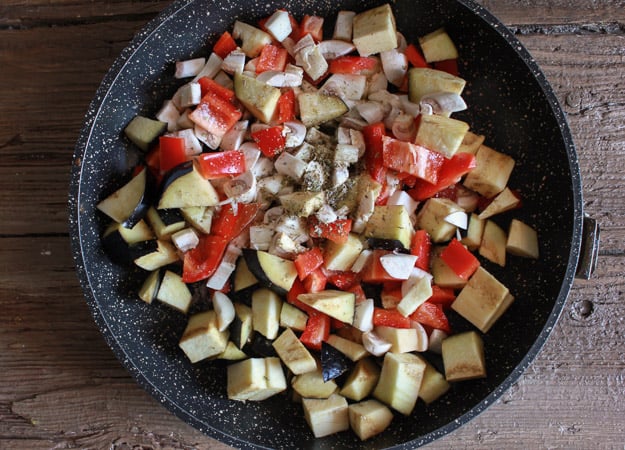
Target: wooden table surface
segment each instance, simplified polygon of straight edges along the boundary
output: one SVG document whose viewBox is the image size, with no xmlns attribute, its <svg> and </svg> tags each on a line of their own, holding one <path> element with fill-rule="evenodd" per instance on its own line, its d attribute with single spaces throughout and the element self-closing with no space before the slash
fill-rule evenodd
<svg viewBox="0 0 625 450">
<path fill-rule="evenodd" d="M 151 0 L 0 0 L 0 449 L 87 448 L 100 449 L 227 448 L 180 421 L 138 386 L 117 361 L 94 324 L 75 275 L 69 244 L 66 202 L 73 149 L 88 106 L 106 70 L 134 34 L 170 2 Z M 597 269 L 591 281 L 576 281 L 559 321 L 542 352 L 518 382 L 493 406 L 468 424 L 428 447 L 433 448 L 623 448 L 625 437 L 625 281 L 625 0 L 480 0 L 514 32 L 542 67 L 566 112 L 578 150 L 583 179 L 585 210 L 601 223 L 602 239 Z"/>
</svg>

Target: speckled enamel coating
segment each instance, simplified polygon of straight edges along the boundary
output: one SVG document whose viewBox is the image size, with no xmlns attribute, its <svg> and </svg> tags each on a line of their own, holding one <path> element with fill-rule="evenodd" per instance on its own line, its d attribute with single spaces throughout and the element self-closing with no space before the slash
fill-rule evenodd
<svg viewBox="0 0 625 450">
<path fill-rule="evenodd" d="M 178 1 L 147 25 L 121 54 L 104 79 L 88 111 L 85 124 L 75 150 L 69 202 L 72 243 L 78 275 L 97 324 L 111 348 L 139 384 L 183 420 L 211 436 L 238 448 L 405 448 L 415 448 L 443 436 L 470 420 L 498 399 L 516 381 L 538 353 L 557 320 L 572 284 L 579 254 L 583 214 L 578 161 L 566 120 L 541 70 L 516 38 L 486 10 L 468 0 L 393 1 L 398 28 L 410 41 L 443 25 L 457 45 L 461 56 L 460 74 L 469 82 L 464 95 L 470 110 L 456 116 L 471 123 L 474 132 L 485 134 L 487 145 L 512 155 L 517 162 L 510 185 L 522 191 L 524 207 L 513 215 L 538 228 L 541 258 L 535 262 L 510 256 L 505 269 L 484 262 L 484 266 L 509 287 L 517 300 L 484 338 L 488 373 L 487 379 L 454 384 L 450 394 L 426 408 L 421 402 L 410 417 L 396 417 L 387 432 L 362 444 L 351 431 L 315 440 L 304 421 L 301 406 L 291 402 L 286 393 L 260 403 L 243 403 L 226 400 L 224 364 L 202 363 L 192 366 L 176 345 L 187 321 L 184 316 L 160 304 L 145 305 L 135 293 L 146 274 L 114 266 L 103 253 L 99 239 L 107 220 L 94 208 L 97 202 L 118 187 L 138 157 L 122 136 L 122 129 L 136 113 L 153 115 L 164 99 L 169 97 L 182 82 L 173 78 L 175 60 L 209 54 L 210 46 L 221 32 L 230 28 L 235 19 L 253 22 L 282 6 L 300 18 L 305 12 L 333 18 L 339 9 L 361 10 L 383 3 L 376 1 L 308 1 L 222 2 L 193 0 Z M 464 320 L 451 316 L 453 327 L 459 331 L 471 328 Z M 495 219 L 506 226 L 512 215 L 504 214 Z M 331 34 L 332 18 L 326 25 L 327 32 Z"/>
</svg>

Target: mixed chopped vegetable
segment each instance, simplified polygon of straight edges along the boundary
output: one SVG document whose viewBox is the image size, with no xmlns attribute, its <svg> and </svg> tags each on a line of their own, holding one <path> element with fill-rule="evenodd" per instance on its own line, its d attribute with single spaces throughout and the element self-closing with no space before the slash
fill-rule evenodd
<svg viewBox="0 0 625 450">
<path fill-rule="evenodd" d="M 410 415 L 419 399 L 428 404 L 445 394 L 451 383 L 487 376 L 481 333 L 486 333 L 515 299 L 508 289 L 481 265 L 484 259 L 504 267 L 507 254 L 538 259 L 538 241 L 534 228 L 514 218 L 505 231 L 491 217 L 521 206 L 520 194 L 507 186 L 515 159 L 486 145 L 484 136 L 471 132 L 468 124 L 450 116 L 467 108 L 462 96 L 466 84 L 458 69 L 458 51 L 443 27 L 409 43 L 398 30 L 389 4 L 361 12 L 339 11 L 331 39 L 323 38 L 323 17 L 308 15 L 298 20 L 282 9 L 252 25 L 238 21 L 218 38 L 208 57 L 176 62 L 175 75 L 183 84 L 153 117 L 136 116 L 125 128 L 125 136 L 145 154 L 129 182 L 97 205 L 113 221 L 103 234 L 103 245 L 115 262 L 135 264 L 147 272 L 138 296 L 147 303 L 157 300 L 186 315 L 193 300 L 191 284 L 201 282 L 212 292 L 212 307 L 191 315 L 178 345 L 192 363 L 216 358 L 229 360 L 226 391 L 230 400 L 258 401 L 288 390 L 302 405 L 305 418 L 316 438 L 351 428 L 364 441 L 389 426 L 395 413 Z M 452 310 L 479 330 L 454 334 L 447 316 Z M 429 363 L 425 352 L 442 353 L 443 373 Z"/>
</svg>

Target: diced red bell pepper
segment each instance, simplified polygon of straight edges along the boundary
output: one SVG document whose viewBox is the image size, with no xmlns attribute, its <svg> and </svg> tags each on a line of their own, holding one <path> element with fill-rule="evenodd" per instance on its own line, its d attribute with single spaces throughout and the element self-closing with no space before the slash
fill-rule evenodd
<svg viewBox="0 0 625 450">
<path fill-rule="evenodd" d="M 189 115 L 189 119 L 210 133 L 216 136 L 221 137 L 237 123 L 242 116 L 242 112 L 231 102 L 213 91 L 209 91 L 202 98 L 200 102 L 197 106 Z"/>
<path fill-rule="evenodd" d="M 389 281 L 397 281 L 397 279 L 390 276 L 383 267 L 380 261 L 380 257 L 393 252 L 386 250 L 374 249 L 371 257 L 363 269 L 360 274 L 362 281 L 368 283 L 383 283 Z"/>
<path fill-rule="evenodd" d="M 353 286 L 357 281 L 358 276 L 355 272 L 347 271 L 331 271 L 328 275 L 328 282 L 336 287 L 341 290 L 346 290 Z"/>
<path fill-rule="evenodd" d="M 476 167 L 476 161 L 475 156 L 469 153 L 461 152 L 463 153 L 457 153 L 451 158 L 445 159 L 438 173 L 438 180 L 435 184 L 429 183 L 423 180 L 417 180 L 414 187 L 407 192 L 417 201 L 423 201 L 433 196 L 440 191 L 455 183 L 464 175 Z"/>
<path fill-rule="evenodd" d="M 321 268 L 317 268 L 308 275 L 304 280 L 304 285 L 306 292 L 311 293 L 316 293 L 325 290 L 327 279 Z"/>
<path fill-rule="evenodd" d="M 348 292 L 352 292 L 355 296 L 355 303 L 358 304 L 366 300 L 366 295 L 361 285 L 359 284 L 355 284 L 345 290 Z"/>
<path fill-rule="evenodd" d="M 324 238 L 339 244 L 347 242 L 352 226 L 352 219 L 339 219 L 329 223 L 320 222 L 315 216 L 310 216 L 308 221 L 309 231 L 309 235 L 314 238 Z"/>
<path fill-rule="evenodd" d="M 424 180 L 430 183 L 436 183 L 438 179 L 438 173 L 444 162 L 445 158 L 441 153 L 432 151 L 424 147 L 384 136 L 383 139 L 383 162 L 384 166 L 395 171 L 408 174 Z"/>
<path fill-rule="evenodd" d="M 220 58 L 224 59 L 228 54 L 237 49 L 237 45 L 236 42 L 230 33 L 227 31 L 222 34 L 213 47 L 213 52 L 217 54 Z"/>
<path fill-rule="evenodd" d="M 315 310 L 308 314 L 308 319 L 304 330 L 300 337 L 300 341 L 308 348 L 314 350 L 321 350 L 322 343 L 328 339 L 331 327 L 331 320 L 330 316 Z"/>
<path fill-rule="evenodd" d="M 284 150 L 286 143 L 286 139 L 283 133 L 283 126 L 272 126 L 274 127 L 265 128 L 252 133 L 252 137 L 263 154 L 268 157 L 272 158 Z"/>
<path fill-rule="evenodd" d="M 174 136 L 159 136 L 159 164 L 161 172 L 166 172 L 180 164 L 185 162 L 188 160 L 185 147 L 185 141 L 183 138 Z"/>
<path fill-rule="evenodd" d="M 365 152 L 364 159 L 367 171 L 372 178 L 376 181 L 382 183 L 386 183 L 386 169 L 383 162 L 383 151 L 384 147 L 383 142 L 383 138 L 386 134 L 386 131 L 384 123 L 380 122 L 365 126 L 362 130 L 365 142 Z"/>
<path fill-rule="evenodd" d="M 452 288 L 443 288 L 437 285 L 432 285 L 432 295 L 427 301 L 440 305 L 444 308 L 450 307 L 455 300 L 456 296 Z"/>
<path fill-rule="evenodd" d="M 223 99 L 223 100 L 232 101 L 235 99 L 235 95 L 234 91 L 223 86 L 218 83 L 212 79 L 208 77 L 202 77 L 197 81 L 200 85 L 202 97 L 210 92 Z"/>
<path fill-rule="evenodd" d="M 308 275 L 318 268 L 321 267 L 324 261 L 323 258 L 323 253 L 319 247 L 315 247 L 305 252 L 298 254 L 294 262 L 298 275 L 299 279 L 303 281 Z"/>
<path fill-rule="evenodd" d="M 288 292 L 286 298 L 287 302 L 310 315 L 318 312 L 315 309 L 299 300 L 297 297 L 301 294 L 307 293 L 306 289 L 303 282 L 296 278 L 291 288 Z"/>
<path fill-rule="evenodd" d="M 340 56 L 332 60 L 329 64 L 329 73 L 334 74 L 343 74 L 364 75 L 372 73 L 376 69 L 378 62 L 375 58 L 356 56 L 351 56 Z"/>
<path fill-rule="evenodd" d="M 211 227 L 211 234 L 223 237 L 229 241 L 240 235 L 251 223 L 255 218 L 260 208 L 260 203 L 238 203 L 235 213 L 230 202 L 222 207 L 212 220 Z"/>
<path fill-rule="evenodd" d="M 457 59 L 446 59 L 448 60 L 438 61 L 434 63 L 434 68 L 448 73 L 455 76 L 459 76 L 458 62 Z"/>
<path fill-rule="evenodd" d="M 414 266 L 425 271 L 430 271 L 430 259 L 432 243 L 429 234 L 424 230 L 420 229 L 415 232 L 412 238 L 410 251 L 412 256 L 417 256 L 417 259 Z"/>
<path fill-rule="evenodd" d="M 209 180 L 231 176 L 235 176 L 244 173 L 246 169 L 245 161 L 245 157 L 242 152 L 235 150 L 210 153 L 202 153 L 197 158 L 199 169 L 203 177 Z"/>
<path fill-rule="evenodd" d="M 282 93 L 278 101 L 277 108 L 277 122 L 281 124 L 289 121 L 293 121 L 296 117 L 295 110 L 296 98 L 295 93 L 293 89 L 288 89 Z"/>
<path fill-rule="evenodd" d="M 429 65 L 417 47 L 413 44 L 409 44 L 406 48 L 404 53 L 410 64 L 414 67 L 421 68 L 425 68 L 429 67 Z"/>
<path fill-rule="evenodd" d="M 259 74 L 266 71 L 284 71 L 287 61 L 288 53 L 286 49 L 280 46 L 269 44 L 263 47 L 256 63 L 256 73 Z"/>
<path fill-rule="evenodd" d="M 451 330 L 448 319 L 441 305 L 426 301 L 418 307 L 416 311 L 412 313 L 409 318 L 425 326 L 427 326 L 444 331 L 445 333 L 450 334 Z"/>
<path fill-rule="evenodd" d="M 453 238 L 440 254 L 440 258 L 453 270 L 456 275 L 465 280 L 468 280 L 472 274 L 476 271 L 480 264 L 479 260 L 462 244 L 455 238 Z"/>
<path fill-rule="evenodd" d="M 411 328 L 410 318 L 404 316 L 399 312 L 395 309 L 387 309 L 376 307 L 374 307 L 373 320 L 373 326 L 385 326 L 397 328 Z"/>
<path fill-rule="evenodd" d="M 323 17 L 311 15 L 305 15 L 302 20 L 299 27 L 299 34 L 300 38 L 305 36 L 306 34 L 310 34 L 315 41 L 319 42 L 323 40 L 323 25 L 324 21 Z"/>
<path fill-rule="evenodd" d="M 331 318 L 331 330 L 338 330 L 347 326 L 349 325 L 339 320 L 335 318 Z"/>
<path fill-rule="evenodd" d="M 210 234 L 212 235 L 202 235 L 197 246 L 184 254 L 183 263 L 183 273 L 182 280 L 186 283 L 190 283 L 206 279 L 214 273 L 220 264 L 230 239 Z"/>
</svg>

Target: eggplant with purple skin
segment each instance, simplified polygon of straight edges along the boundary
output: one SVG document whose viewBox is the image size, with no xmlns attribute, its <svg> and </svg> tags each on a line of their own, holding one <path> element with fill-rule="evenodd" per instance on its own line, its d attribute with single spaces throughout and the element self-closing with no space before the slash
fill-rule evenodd
<svg viewBox="0 0 625 450">
<path fill-rule="evenodd" d="M 337 378 L 352 368 L 354 364 L 348 357 L 328 343 L 322 341 L 321 354 L 321 361 L 322 373 L 324 382 Z"/>
<path fill-rule="evenodd" d="M 257 278 L 260 284 L 280 295 L 285 296 L 291 288 L 297 276 L 297 271 L 293 262 L 271 254 L 264 251 L 249 249 L 243 249 L 243 256 L 251 274 Z"/>
<path fill-rule="evenodd" d="M 138 293 L 139 298 L 150 305 L 156 297 L 158 293 L 163 277 L 165 273 L 165 268 L 159 268 L 159 269 L 152 271 L 148 276 L 141 287 Z"/>
<path fill-rule="evenodd" d="M 132 228 L 144 217 L 152 203 L 154 190 L 153 180 L 148 171 L 145 167 L 123 186 L 97 204 L 97 208 L 116 222 L 128 228 Z"/>
<path fill-rule="evenodd" d="M 219 196 L 209 180 L 205 179 L 200 173 L 196 165 L 193 161 L 187 161 L 170 170 L 164 180 L 160 197 L 157 208 L 160 209 L 181 208 L 205 206 L 216 206 L 219 202 Z"/>
<path fill-rule="evenodd" d="M 131 228 L 126 228 L 121 224 L 113 221 L 107 228 L 103 234 L 102 239 L 102 246 L 104 250 L 113 262 L 120 265 L 129 265 L 138 257 L 144 254 L 150 248 L 155 247 L 155 244 L 148 244 L 155 239 L 153 232 L 143 219 L 141 220 Z"/>
<path fill-rule="evenodd" d="M 409 253 L 409 249 L 405 248 L 405 247 L 401 241 L 397 239 L 390 239 L 371 237 L 366 240 L 370 248 L 375 249 L 379 249 L 392 251 L 396 251 L 402 253 Z"/>
</svg>

